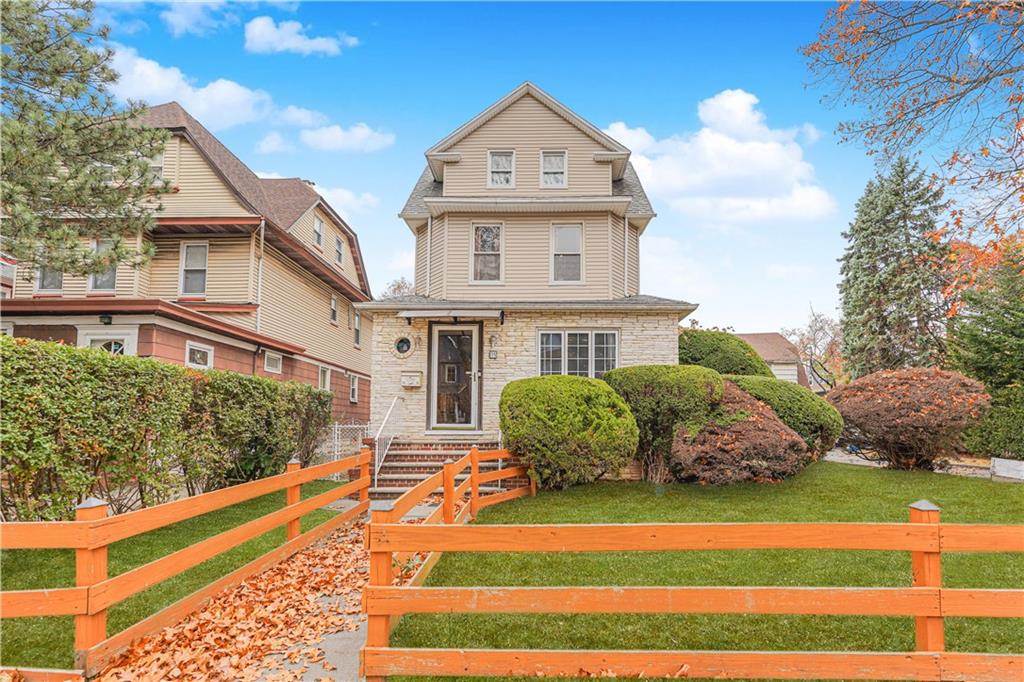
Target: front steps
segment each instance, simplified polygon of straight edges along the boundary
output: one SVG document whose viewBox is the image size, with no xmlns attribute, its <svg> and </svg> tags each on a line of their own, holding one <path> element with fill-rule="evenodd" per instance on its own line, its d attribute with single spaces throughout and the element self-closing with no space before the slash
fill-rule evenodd
<svg viewBox="0 0 1024 682">
<path fill-rule="evenodd" d="M 424 436 L 419 438 L 400 438 L 393 441 L 378 474 L 376 484 L 370 490 L 370 498 L 377 500 L 394 499 L 441 469 L 447 459 L 457 460 L 467 454 L 472 446 L 476 445 L 480 451 L 498 448 L 498 441 L 493 438 L 469 441 L 465 436 L 455 437 Z M 497 462 L 485 462 L 480 464 L 481 471 L 493 470 L 508 465 Z M 490 485 L 481 487 L 481 494 L 500 491 L 500 487 Z M 462 483 L 469 475 L 468 468 L 456 478 L 456 485 Z M 440 485 L 435 493 L 443 492 Z"/>
</svg>

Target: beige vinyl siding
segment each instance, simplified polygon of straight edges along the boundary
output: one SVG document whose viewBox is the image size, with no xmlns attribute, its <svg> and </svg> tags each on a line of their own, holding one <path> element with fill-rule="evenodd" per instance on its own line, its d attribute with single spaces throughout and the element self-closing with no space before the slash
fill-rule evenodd
<svg viewBox="0 0 1024 682">
<path fill-rule="evenodd" d="M 447 263 L 444 267 L 446 298 L 456 300 L 600 300 L 609 298 L 609 225 L 607 213 L 561 216 L 554 220 L 547 216 L 519 216 L 474 218 L 448 215 L 447 246 Z M 503 223 L 503 282 L 499 284 L 473 284 L 469 282 L 472 223 Z M 551 223 L 578 223 L 583 225 L 583 284 L 551 284 Z"/>
<path fill-rule="evenodd" d="M 446 252 L 448 221 L 447 217 L 433 219 L 431 234 L 430 259 L 430 287 L 429 296 L 441 298 L 445 296 L 446 260 Z"/>
<path fill-rule="evenodd" d="M 119 297 L 130 297 L 135 295 L 135 282 L 139 272 L 129 264 L 122 264 L 117 267 L 117 273 L 114 294 Z M 36 275 L 36 271 L 25 267 L 18 267 L 14 281 L 12 296 L 20 298 L 31 297 L 35 293 L 34 282 Z M 65 274 L 62 281 L 62 296 L 68 298 L 85 298 L 89 291 L 88 286 L 89 276 L 76 276 Z M 92 241 L 84 238 L 82 245 L 91 248 Z"/>
<path fill-rule="evenodd" d="M 233 324 L 255 331 L 256 329 L 256 312 L 232 313 L 209 312 L 199 309 L 199 311 L 208 316 L 228 323 Z"/>
<path fill-rule="evenodd" d="M 210 302 L 233 303 L 252 303 L 250 296 L 250 268 L 251 260 L 249 235 L 231 236 L 202 235 L 187 237 L 158 237 L 154 239 L 157 252 L 150 264 L 150 296 L 166 299 L 175 299 L 179 297 L 180 274 L 180 254 L 182 242 L 205 242 L 209 244 L 207 271 L 206 294 L 205 299 Z"/>
<path fill-rule="evenodd" d="M 317 208 L 313 208 L 300 217 L 289 230 L 291 234 L 309 246 L 314 252 L 319 254 L 349 281 L 361 289 L 356 272 L 353 257 L 353 245 L 350 239 L 330 217 L 323 211 Z M 314 231 L 314 221 L 318 215 L 324 224 L 323 244 L 319 247 L 315 244 Z M 343 260 L 341 268 L 336 265 L 334 248 L 335 239 L 339 235 L 343 241 Z"/>
<path fill-rule="evenodd" d="M 427 295 L 426 284 L 426 272 L 428 265 L 428 243 L 427 228 L 425 225 L 418 229 L 416 236 L 414 280 L 415 286 L 415 293 L 422 295 Z"/>
<path fill-rule="evenodd" d="M 796 363 L 778 363 L 774 362 L 769 364 L 771 370 L 776 378 L 794 383 L 798 383 L 799 379 L 798 369 Z"/>
<path fill-rule="evenodd" d="M 238 200 L 229 188 L 194 147 L 181 137 L 174 136 L 165 144 L 164 159 L 164 177 L 175 188 L 174 192 L 158 196 L 163 207 L 160 217 L 228 217 L 252 215 Z"/>
<path fill-rule="evenodd" d="M 609 286 L 611 299 L 624 296 L 626 287 L 624 279 L 625 273 L 624 264 L 624 257 L 626 245 L 626 236 L 624 230 L 623 219 L 613 215 L 610 217 L 609 248 L 609 256 L 610 278 Z"/>
<path fill-rule="evenodd" d="M 353 343 L 353 331 L 348 324 L 350 301 L 300 268 L 275 249 L 268 247 L 265 254 L 261 314 L 261 333 L 304 346 L 308 354 L 365 374 L 370 372 L 369 358 L 373 324 L 365 315 L 362 321 L 362 344 L 357 350 Z M 332 324 L 329 319 L 331 294 L 336 294 L 338 301 L 338 324 Z"/>
<path fill-rule="evenodd" d="M 461 161 L 444 165 L 444 196 L 500 195 L 563 196 L 607 196 L 611 194 L 611 165 L 593 161 L 594 152 L 608 149 L 528 94 L 517 101 L 447 151 L 462 153 Z M 551 151 L 566 150 L 568 155 L 568 186 L 563 189 L 540 189 L 540 154 L 542 150 Z M 488 189 L 488 150 L 515 150 L 515 189 Z"/>
<path fill-rule="evenodd" d="M 639 249 L 639 233 L 637 229 L 631 225 L 629 229 L 628 252 L 628 289 L 626 293 L 627 296 L 635 295 L 639 294 L 640 286 Z"/>
</svg>

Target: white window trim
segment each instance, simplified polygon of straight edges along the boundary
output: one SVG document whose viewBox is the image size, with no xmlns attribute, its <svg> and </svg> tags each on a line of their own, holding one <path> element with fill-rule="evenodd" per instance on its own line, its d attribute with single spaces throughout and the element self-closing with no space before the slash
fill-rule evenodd
<svg viewBox="0 0 1024 682">
<path fill-rule="evenodd" d="M 359 384 L 360 378 L 355 375 L 349 375 L 350 386 L 349 395 L 349 403 L 358 403 L 359 397 Z"/>
<path fill-rule="evenodd" d="M 317 247 L 322 249 L 323 243 L 323 239 L 325 230 L 324 229 L 326 225 L 324 220 L 317 215 L 314 215 L 313 230 L 314 245 Z M 320 228 L 318 232 L 317 228 L 318 224 Z"/>
<path fill-rule="evenodd" d="M 615 368 L 621 367 L 621 335 L 619 329 L 611 328 L 539 328 L 536 334 L 537 364 L 536 362 L 537 375 L 541 376 L 542 367 L 541 348 L 541 342 L 542 334 L 549 334 L 556 333 L 561 334 L 561 376 L 568 375 L 568 362 L 567 351 L 568 335 L 572 333 L 588 333 L 588 349 L 589 353 L 588 370 L 588 377 L 595 378 L 594 333 L 613 334 L 615 338 Z"/>
<path fill-rule="evenodd" d="M 585 247 L 586 228 L 584 222 L 561 222 L 551 221 L 549 229 L 549 284 L 553 286 L 576 286 L 585 285 L 586 281 L 586 270 Z M 567 227 L 570 226 L 578 226 L 580 229 L 580 280 L 556 280 L 554 275 L 555 265 L 555 229 L 558 227 Z"/>
<path fill-rule="evenodd" d="M 504 284 L 505 264 L 505 240 L 506 230 L 504 221 L 490 221 L 479 220 L 471 222 L 469 250 L 469 263 L 468 284 L 475 286 L 495 286 Z M 474 279 L 475 249 L 475 231 L 477 226 L 498 226 L 500 231 L 499 240 L 499 278 L 495 280 L 480 280 Z"/>
<path fill-rule="evenodd" d="M 353 334 L 353 343 L 355 348 L 360 348 L 362 339 L 361 319 L 361 315 L 358 311 L 354 311 L 352 316 L 353 322 L 352 326 Z"/>
<path fill-rule="evenodd" d="M 214 348 L 194 341 L 186 341 L 185 352 L 185 366 L 196 369 L 206 370 L 214 368 Z M 209 365 L 200 365 L 189 362 L 189 354 L 191 349 L 201 350 L 208 353 L 209 361 Z"/>
<path fill-rule="evenodd" d="M 330 297 L 329 308 L 329 322 L 332 324 L 337 326 L 339 322 L 339 309 L 337 296 L 332 294 Z"/>
<path fill-rule="evenodd" d="M 201 297 L 205 297 L 208 291 L 210 270 L 209 266 L 210 246 L 210 241 L 184 241 L 180 243 L 179 258 L 179 271 L 178 298 Z M 183 290 L 185 266 L 185 255 L 187 246 L 206 246 L 206 261 L 205 268 L 206 276 L 204 290 L 202 293 L 185 293 Z"/>
<path fill-rule="evenodd" d="M 283 356 L 282 354 L 269 351 L 264 351 L 264 371 L 268 373 L 277 374 L 282 374 L 283 370 Z M 278 369 L 272 369 L 269 364 L 270 358 L 277 358 Z"/>
<path fill-rule="evenodd" d="M 87 280 L 87 292 L 108 293 L 112 293 L 116 292 L 117 284 L 117 266 L 115 265 L 113 269 L 114 273 L 114 287 L 107 289 L 97 289 L 94 285 L 94 278 L 97 273 L 89 274 Z M 92 246 L 94 253 L 98 253 L 100 239 L 92 239 Z"/>
<path fill-rule="evenodd" d="M 36 270 L 33 285 L 33 292 L 41 294 L 63 294 L 64 272 L 61 273 L 61 289 L 44 289 L 39 286 L 42 280 L 42 272 L 43 266 L 39 266 Z"/>
<path fill-rule="evenodd" d="M 540 190 L 563 190 L 569 188 L 569 154 L 567 149 L 540 149 L 538 160 L 539 162 L 539 170 L 538 185 Z M 559 186 L 550 186 L 544 185 L 544 172 L 543 159 L 545 154 L 556 154 L 558 153 L 562 154 L 564 158 L 564 169 L 563 173 L 564 181 L 563 185 Z"/>
<path fill-rule="evenodd" d="M 331 391 L 331 368 L 326 366 L 320 365 L 318 371 L 318 389 L 321 390 Z M 326 372 L 326 384 L 325 386 L 322 377 L 324 372 Z"/>
<path fill-rule="evenodd" d="M 490 189 L 497 189 L 502 190 L 515 189 L 517 176 L 516 171 L 516 153 L 514 149 L 496 149 L 487 151 L 487 187 Z M 492 168 L 491 163 L 492 154 L 512 154 L 511 171 L 511 185 L 498 185 L 492 184 L 491 172 Z"/>
<path fill-rule="evenodd" d="M 138 325 L 75 325 L 77 332 L 77 347 L 90 347 L 93 341 L 123 340 L 125 349 L 124 355 L 136 356 L 138 352 Z"/>
<path fill-rule="evenodd" d="M 334 264 L 342 268 L 344 260 L 344 240 L 339 236 L 335 235 L 335 255 Z"/>
<path fill-rule="evenodd" d="M 0 322 L 0 335 L 14 336 L 14 331 L 15 327 L 14 323 L 10 322 Z"/>
</svg>

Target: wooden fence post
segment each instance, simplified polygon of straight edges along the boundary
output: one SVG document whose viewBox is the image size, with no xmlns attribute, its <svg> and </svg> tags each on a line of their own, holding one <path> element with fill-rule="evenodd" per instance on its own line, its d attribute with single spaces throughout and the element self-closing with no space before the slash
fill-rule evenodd
<svg viewBox="0 0 1024 682">
<path fill-rule="evenodd" d="M 448 524 L 455 523 L 455 462 L 449 458 L 443 463 L 443 498 L 442 502 L 443 508 L 443 523 Z"/>
<path fill-rule="evenodd" d="M 941 551 L 933 552 L 911 552 L 912 570 L 912 587 L 942 588 L 941 569 Z M 916 616 L 915 621 L 915 630 L 916 650 L 921 651 L 944 651 L 944 620 L 942 616 Z M 922 500 L 910 505 L 910 523 L 918 523 L 935 524 L 936 536 L 937 541 L 939 536 L 940 508 L 928 501 Z"/>
<path fill-rule="evenodd" d="M 77 667 L 84 668 L 87 650 L 107 638 L 107 618 L 106 609 L 102 611 L 75 616 L 75 659 Z M 76 571 L 76 586 L 89 587 L 106 579 L 108 567 L 108 550 L 106 545 L 92 549 L 75 549 Z M 106 518 L 108 514 L 108 502 L 90 497 L 77 506 L 75 517 L 76 521 L 92 521 Z"/>
<path fill-rule="evenodd" d="M 360 454 L 367 458 L 360 466 L 359 471 L 360 480 L 369 478 L 370 474 L 370 461 L 372 458 L 371 450 L 368 448 L 363 448 Z M 365 502 L 369 500 L 369 485 L 359 491 L 359 502 Z"/>
<path fill-rule="evenodd" d="M 470 472 L 471 480 L 470 515 L 471 519 L 475 519 L 477 515 L 479 507 L 479 451 L 475 444 L 470 451 L 471 470 Z"/>
<path fill-rule="evenodd" d="M 300 485 L 286 487 L 286 505 L 291 506 L 299 503 L 301 496 Z M 286 540 L 290 541 L 300 535 L 301 520 L 297 518 L 287 523 Z M 286 472 L 291 472 L 299 470 L 301 466 L 300 460 L 293 458 L 286 464 Z"/>
<path fill-rule="evenodd" d="M 388 522 L 387 512 L 376 510 L 371 513 L 371 522 L 367 528 L 367 539 L 370 546 L 370 562 L 369 585 L 374 586 L 391 586 L 393 582 L 392 553 L 388 551 L 374 551 L 369 541 L 373 524 Z M 390 636 L 390 616 L 367 614 L 367 628 L 366 647 L 388 647 Z M 366 676 L 366 682 L 385 682 L 385 676 Z"/>
</svg>

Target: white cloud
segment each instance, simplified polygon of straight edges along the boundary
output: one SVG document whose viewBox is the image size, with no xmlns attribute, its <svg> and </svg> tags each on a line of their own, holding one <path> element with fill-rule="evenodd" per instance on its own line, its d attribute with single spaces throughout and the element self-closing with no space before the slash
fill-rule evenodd
<svg viewBox="0 0 1024 682">
<path fill-rule="evenodd" d="M 313 54 L 340 55 L 342 43 L 347 47 L 355 47 L 359 40 L 345 34 L 339 37 L 314 37 L 306 35 L 306 27 L 297 21 L 291 20 L 276 23 L 272 17 L 261 16 L 252 19 L 245 26 L 245 48 L 248 52 L 263 53 L 291 52 L 306 55 Z"/>
<path fill-rule="evenodd" d="M 277 113 L 278 119 L 284 124 L 303 127 L 311 127 L 323 125 L 329 119 L 326 115 L 320 112 L 293 105 L 289 105 Z"/>
<path fill-rule="evenodd" d="M 755 96 L 742 90 L 726 90 L 698 103 L 698 115 L 703 125 L 700 130 L 658 139 L 643 127 L 632 128 L 623 122 L 614 122 L 604 131 L 633 150 L 632 160 L 647 190 L 682 215 L 705 225 L 729 226 L 739 223 L 779 221 L 806 221 L 819 219 L 833 211 L 836 204 L 828 192 L 815 181 L 813 166 L 804 158 L 798 135 L 809 142 L 820 133 L 813 126 L 794 129 L 770 129 Z"/>
<path fill-rule="evenodd" d="M 217 79 L 198 88 L 178 67 L 166 67 L 153 60 L 141 57 L 134 48 L 116 45 L 112 66 L 120 75 L 120 79 L 112 88 L 113 93 L 122 100 L 132 99 L 146 102 L 153 105 L 175 100 L 213 131 L 266 118 L 271 113 L 273 106 L 271 95 L 264 90 L 252 89 L 227 79 Z"/>
<path fill-rule="evenodd" d="M 800 280 L 808 278 L 812 273 L 812 268 L 807 265 L 795 263 L 771 263 L 766 267 L 765 272 L 766 277 L 773 280 Z"/>
<path fill-rule="evenodd" d="M 264 136 L 257 144 L 256 149 L 257 153 L 266 154 L 277 153 L 289 151 L 293 148 L 284 138 L 281 134 L 276 131 L 271 131 Z"/>
<path fill-rule="evenodd" d="M 415 267 L 415 250 L 401 250 L 394 253 L 388 263 L 387 267 L 390 272 L 397 274 L 412 275 Z"/>
<path fill-rule="evenodd" d="M 641 255 L 640 285 L 642 291 L 649 294 L 699 303 L 715 293 L 718 287 L 716 283 L 716 271 L 706 262 L 693 257 L 691 248 L 679 240 L 669 236 L 645 234 L 640 243 Z"/>
<path fill-rule="evenodd" d="M 394 134 L 375 130 L 364 123 L 358 123 L 348 128 L 344 128 L 338 125 L 302 130 L 299 135 L 303 143 L 309 148 L 324 151 L 338 151 L 371 152 L 391 146 L 395 140 Z"/>
<path fill-rule="evenodd" d="M 377 207 L 380 199 L 374 194 L 367 192 L 357 193 L 346 188 L 338 187 L 326 187 L 314 185 L 315 189 L 326 199 L 327 203 L 342 215 L 347 221 L 353 213 L 362 213 Z"/>
<path fill-rule="evenodd" d="M 220 27 L 237 21 L 237 16 L 221 11 L 225 6 L 224 2 L 219 0 L 210 2 L 185 2 L 180 0 L 175 2 L 169 2 L 165 9 L 161 11 L 160 16 L 173 36 L 177 38 L 187 34 L 204 35 Z"/>
</svg>

